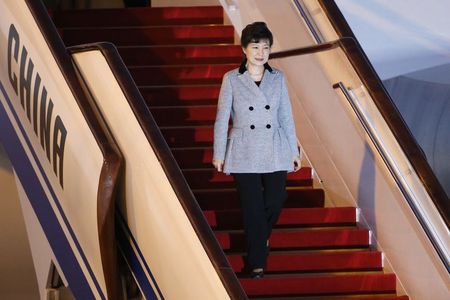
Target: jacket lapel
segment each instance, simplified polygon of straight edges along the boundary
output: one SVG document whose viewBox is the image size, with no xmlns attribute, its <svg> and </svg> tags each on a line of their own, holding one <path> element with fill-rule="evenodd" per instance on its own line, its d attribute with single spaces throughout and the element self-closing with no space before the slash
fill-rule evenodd
<svg viewBox="0 0 450 300">
<path fill-rule="evenodd" d="M 264 75 L 261 82 L 259 87 L 258 87 L 250 76 L 248 72 L 249 71 L 246 71 L 242 74 L 238 74 L 238 77 L 241 81 L 251 92 L 257 96 L 258 97 L 254 99 L 256 99 L 260 98 L 265 99 L 266 102 L 269 102 L 267 97 L 269 94 L 271 87 L 271 83 L 274 77 L 274 76 L 271 72 L 266 69 L 264 72 Z"/>
<path fill-rule="evenodd" d="M 259 88 L 265 96 L 267 101 L 269 100 L 268 98 L 272 89 L 273 89 L 272 82 L 274 78 L 275 77 L 274 72 L 270 72 L 270 71 L 266 69 L 264 75 L 260 84 Z"/>
<path fill-rule="evenodd" d="M 238 77 L 240 80 L 244 85 L 246 87 L 254 94 L 260 96 L 261 92 L 257 85 L 254 82 L 247 71 L 246 71 L 242 74 L 238 74 Z"/>
</svg>

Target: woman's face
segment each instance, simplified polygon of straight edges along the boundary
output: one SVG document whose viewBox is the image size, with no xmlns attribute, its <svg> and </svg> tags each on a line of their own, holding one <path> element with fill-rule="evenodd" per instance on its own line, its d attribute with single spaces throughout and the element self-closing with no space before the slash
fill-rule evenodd
<svg viewBox="0 0 450 300">
<path fill-rule="evenodd" d="M 244 50 L 243 51 L 246 56 L 248 63 L 249 63 L 256 66 L 261 66 L 265 64 L 268 60 L 271 49 L 269 40 L 263 39 L 256 43 L 249 43 L 247 47 L 242 49 Z"/>
</svg>

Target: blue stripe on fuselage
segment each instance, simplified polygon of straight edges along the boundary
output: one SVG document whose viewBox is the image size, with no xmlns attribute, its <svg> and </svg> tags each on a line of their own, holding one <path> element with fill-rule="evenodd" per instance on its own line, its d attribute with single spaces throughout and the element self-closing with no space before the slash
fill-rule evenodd
<svg viewBox="0 0 450 300">
<path fill-rule="evenodd" d="M 58 262 L 61 267 L 64 274 L 74 295 L 78 299 L 95 299 L 94 293 L 91 288 L 85 275 L 82 270 L 80 265 L 61 226 L 55 213 L 27 154 L 6 112 L 6 108 L 0 105 L 0 138 L 5 149 L 13 165 L 15 172 L 20 180 L 30 202 Z M 0 82 L 0 89 L 9 107 L 33 157 L 46 184 L 60 213 L 81 256 L 101 298 L 106 299 L 92 270 L 70 225 L 54 192 L 50 183 L 24 130 L 1 81 Z"/>
</svg>

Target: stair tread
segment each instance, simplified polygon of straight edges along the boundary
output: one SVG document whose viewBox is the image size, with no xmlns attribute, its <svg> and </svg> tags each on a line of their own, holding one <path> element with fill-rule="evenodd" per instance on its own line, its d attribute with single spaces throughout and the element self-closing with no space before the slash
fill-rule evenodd
<svg viewBox="0 0 450 300">
<path fill-rule="evenodd" d="M 60 29 L 60 33 L 66 45 L 75 45 L 83 43 L 90 43 L 102 41 L 108 41 L 120 47 L 125 46 L 177 45 L 186 44 L 234 44 L 234 27 L 226 25 L 198 25 L 196 26 L 180 26 L 126 27 L 88 28 L 70 28 Z"/>
<path fill-rule="evenodd" d="M 129 70 L 133 78 L 138 86 L 144 86 L 176 84 L 181 84 L 185 85 L 192 84 L 220 84 L 224 74 L 230 70 L 237 68 L 240 64 L 212 64 L 210 65 L 188 65 L 184 66 L 174 65 L 157 66 L 129 67 Z"/>
<path fill-rule="evenodd" d="M 232 180 L 232 176 L 224 174 L 223 172 L 218 172 L 212 167 L 208 168 L 196 168 L 180 169 L 184 172 L 209 173 L 208 174 L 212 172 L 219 176 L 221 178 L 223 178 L 227 180 Z M 287 174 L 288 179 L 305 178 L 310 178 L 311 176 L 311 168 L 309 167 L 302 167 L 299 171 L 295 172 L 291 172 Z"/>
<path fill-rule="evenodd" d="M 394 293 L 379 293 L 370 295 L 366 294 L 357 294 L 351 293 L 353 294 L 341 295 L 311 296 L 304 296 L 282 297 L 277 297 L 276 300 L 409 300 L 409 297 L 404 295 L 398 296 Z M 269 300 L 274 300 L 273 296 L 269 298 L 263 296 L 261 297 L 251 297 L 248 299 Z"/>
<path fill-rule="evenodd" d="M 225 28 L 234 29 L 232 25 L 218 24 L 197 24 L 191 25 L 187 24 L 177 25 L 168 25 L 163 24 L 159 25 L 149 25 L 127 26 L 117 26 L 101 27 L 95 26 L 89 27 L 83 26 L 85 27 L 60 27 L 57 29 L 64 31 L 82 31 L 83 34 L 90 31 L 97 31 L 102 32 L 110 30 L 143 30 L 150 29 L 148 30 L 169 29 L 190 29 L 188 28 L 195 29 L 205 29 L 210 28 L 214 30 L 218 28 Z"/>
<path fill-rule="evenodd" d="M 242 58 L 242 49 L 240 46 L 232 45 L 191 45 L 175 46 L 171 45 L 167 46 L 121 46 L 117 48 L 123 60 L 127 66 L 140 65 L 176 65 L 191 64 L 195 63 L 199 64 L 222 63 L 239 63 Z"/>
<path fill-rule="evenodd" d="M 270 252 L 267 260 L 267 265 L 264 272 L 268 274 L 274 273 L 287 272 L 347 272 L 353 270 L 361 271 L 366 270 L 381 270 L 382 266 L 382 257 L 381 252 L 368 250 L 350 251 L 333 251 L 287 252 L 288 253 L 273 251 Z M 227 258 L 235 272 L 240 272 L 244 269 L 245 254 L 228 254 Z"/>
<path fill-rule="evenodd" d="M 394 274 L 386 274 L 379 273 L 375 274 L 354 274 L 311 276 L 291 276 L 269 275 L 257 280 L 248 278 L 241 278 L 239 279 L 244 289 L 250 297 L 259 295 L 284 296 L 307 295 L 322 295 L 344 293 L 348 293 L 395 292 L 396 286 L 396 278 Z"/>
<path fill-rule="evenodd" d="M 348 207 L 344 208 L 283 208 L 282 210 L 275 228 L 290 226 L 313 226 L 347 225 L 356 223 L 356 209 L 353 207 Z M 206 210 L 203 212 L 210 226 L 214 229 L 230 229 L 243 228 L 241 210 L 237 209 L 229 209 L 227 210 Z"/>
<path fill-rule="evenodd" d="M 187 86 L 167 87 L 163 88 L 159 87 L 140 87 L 139 89 L 149 107 L 156 106 L 180 105 L 195 104 L 203 105 L 206 104 L 217 104 L 220 88 L 218 85 L 191 85 Z"/>
<path fill-rule="evenodd" d="M 264 272 L 264 278 L 274 280 L 285 278 L 292 279 L 323 279 L 338 278 L 355 277 L 379 275 L 383 275 L 396 276 L 392 273 L 385 273 L 381 271 L 377 270 L 351 270 L 353 271 L 343 272 L 326 271 L 320 272 L 311 272 L 307 273 L 303 272 L 297 272 L 275 273 L 268 273 Z M 239 279 L 250 279 L 247 273 L 243 273 L 239 274 Z M 254 281 L 261 280 L 258 279 Z"/>
<path fill-rule="evenodd" d="M 281 229 L 275 228 L 272 232 L 270 240 L 270 245 L 271 249 L 325 249 L 349 247 L 369 247 L 369 233 L 367 229 L 353 228 L 309 228 Z M 215 235 L 223 249 L 229 251 L 243 250 L 245 247 L 245 236 L 243 230 L 225 230 L 223 231 L 215 231 Z"/>
<path fill-rule="evenodd" d="M 169 126 L 184 125 L 188 126 L 203 125 L 213 125 L 215 121 L 217 106 L 215 105 L 194 105 L 192 106 L 161 107 L 154 107 L 150 108 L 151 111 L 155 119 L 159 126 Z"/>
<path fill-rule="evenodd" d="M 179 25 L 183 24 L 187 25 L 202 24 L 223 24 L 223 8 L 220 6 L 199 6 L 197 7 L 154 7 L 117 9 L 87 9 L 77 10 L 55 11 L 53 17 L 55 23 L 57 27 L 70 27 L 74 26 L 81 27 L 88 27 L 97 26 L 101 27 L 126 25 L 127 26 L 152 25 Z"/>
<path fill-rule="evenodd" d="M 280 234 L 293 234 L 305 232 L 314 232 L 318 234 L 321 232 L 368 232 L 369 230 L 365 228 L 355 226 L 339 227 L 329 226 L 331 227 L 320 227 L 298 228 L 275 228 L 272 233 L 275 237 Z M 244 233 L 243 229 L 228 229 L 224 230 L 216 230 L 215 232 L 219 234 L 222 233 L 243 234 Z M 270 245 L 273 246 L 273 244 Z"/>
<path fill-rule="evenodd" d="M 349 212 L 353 213 L 357 210 L 356 209 L 355 207 L 322 207 L 318 208 L 284 208 L 285 212 L 294 212 L 307 214 L 311 214 L 318 213 L 325 214 L 335 212 Z M 216 213 L 214 214 L 226 213 L 233 214 L 240 213 L 240 209 L 224 209 L 222 210 L 204 210 L 204 213 Z"/>
<path fill-rule="evenodd" d="M 213 189 L 209 187 L 204 189 L 194 189 L 192 190 L 199 204 L 203 210 L 218 209 L 233 209 L 240 208 L 240 204 L 236 190 L 233 188 L 219 188 Z M 323 207 L 324 203 L 324 191 L 321 189 L 314 189 L 310 187 L 287 187 L 288 197 L 284 204 L 284 207 Z"/>
<path fill-rule="evenodd" d="M 232 176 L 219 172 L 212 168 L 209 169 L 202 168 L 198 169 L 181 169 L 184 175 L 191 188 L 210 187 L 235 187 L 234 181 Z M 295 172 L 288 173 L 287 180 L 287 186 L 308 186 L 312 185 L 311 172 L 311 168 L 301 168 L 299 171 Z"/>
<path fill-rule="evenodd" d="M 161 85 L 157 85 L 139 86 L 138 88 L 142 90 L 152 90 L 156 91 L 159 89 L 164 89 L 162 90 L 169 89 L 177 90 L 190 89 L 198 89 L 196 88 L 205 89 L 209 89 L 207 88 L 214 89 L 218 89 L 220 90 L 221 85 L 218 83 L 210 83 L 208 84 L 175 84 Z M 183 106 L 187 106 L 189 105 L 185 105 Z"/>
<path fill-rule="evenodd" d="M 160 130 L 165 137 L 168 144 L 170 148 L 195 147 L 211 147 L 213 143 L 213 137 L 214 127 L 210 125 L 192 125 L 188 126 L 160 126 Z"/>
</svg>

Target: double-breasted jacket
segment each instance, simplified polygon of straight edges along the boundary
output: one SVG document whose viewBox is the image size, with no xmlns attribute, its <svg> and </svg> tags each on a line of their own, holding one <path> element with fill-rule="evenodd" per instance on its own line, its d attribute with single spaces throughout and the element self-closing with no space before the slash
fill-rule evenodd
<svg viewBox="0 0 450 300">
<path fill-rule="evenodd" d="M 290 101 L 283 73 L 276 69 L 266 65 L 259 87 L 253 80 L 247 70 L 242 68 L 231 70 L 224 75 L 220 92 L 214 129 L 214 148 L 213 159 L 224 160 L 223 172 L 228 173 L 267 173 L 284 170 L 292 171 L 294 167 L 293 158 L 299 155 L 295 130 Z M 229 130 L 230 117 L 233 124 Z"/>
</svg>

